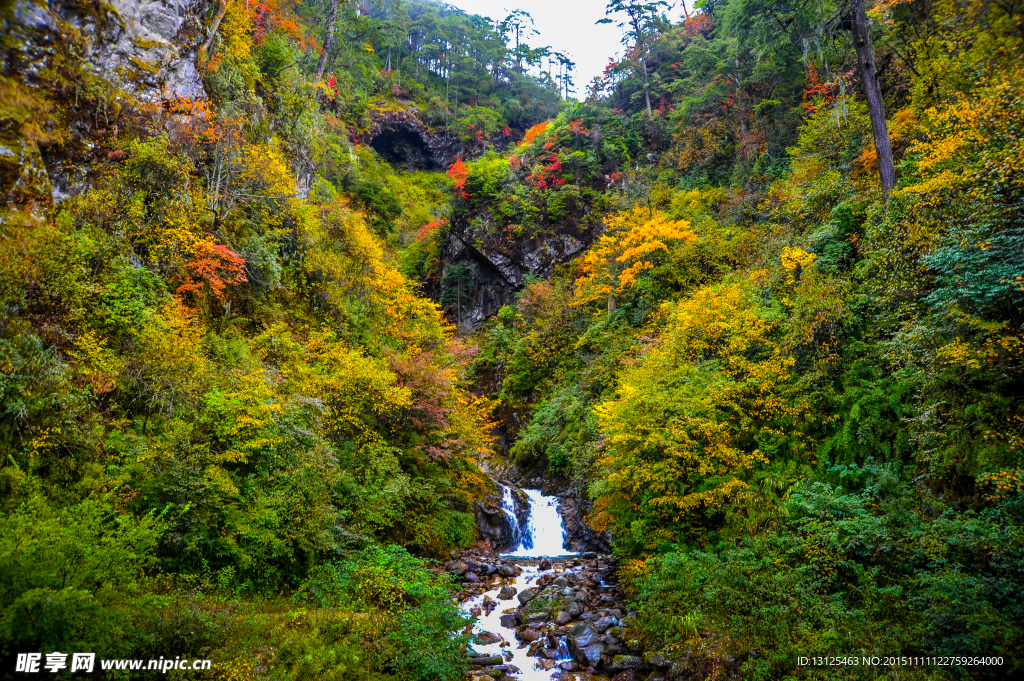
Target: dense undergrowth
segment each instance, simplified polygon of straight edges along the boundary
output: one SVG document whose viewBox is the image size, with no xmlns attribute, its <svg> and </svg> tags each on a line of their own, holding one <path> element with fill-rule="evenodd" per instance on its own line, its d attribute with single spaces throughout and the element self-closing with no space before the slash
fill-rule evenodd
<svg viewBox="0 0 1024 681">
<path fill-rule="evenodd" d="M 490 448 L 488 404 L 468 393 L 463 375 L 474 350 L 456 338 L 443 314 L 403 272 L 395 248 L 435 219 L 449 195 L 445 174 L 392 169 L 360 137 L 382 119 L 399 112 L 468 150 L 492 144 L 551 115 L 560 104 L 556 85 L 525 73 L 538 53 L 506 47 L 507 28 L 425 1 L 400 8 L 342 3 L 334 23 L 322 26 L 324 8 L 316 4 L 229 2 L 209 7 L 212 47 L 199 58 L 208 99 L 147 105 L 85 66 L 82 34 L 67 22 L 53 51 L 29 53 L 19 28 L 4 38 L 4 151 L 24 150 L 23 167 L 5 165 L 0 257 L 0 675 L 13 674 L 16 652 L 90 651 L 103 658 L 210 657 L 217 678 L 456 679 L 465 667 L 465 621 L 452 601 L 450 583 L 431 561 L 474 541 L 473 503 L 493 487 L 476 463 Z M 23 171 L 41 150 L 49 154 L 91 153 L 86 189 L 54 206 L 43 178 L 33 187 Z"/>
<path fill-rule="evenodd" d="M 732 0 L 707 4 L 678 25 L 651 14 L 647 42 L 614 66 L 584 104 L 573 105 L 510 152 L 470 163 L 452 207 L 489 228 L 543 225 L 566 191 L 578 192 L 583 204 L 606 213 L 601 234 L 586 254 L 547 281 L 535 281 L 480 330 L 479 375 L 501 375 L 498 398 L 527 418 L 510 450 L 519 465 L 568 477 L 594 503 L 593 525 L 611 530 L 638 616 L 633 631 L 702 678 L 854 678 L 898 673 L 901 678 L 1002 678 L 1019 673 L 1024 658 L 1021 429 L 1024 286 L 1020 163 L 1022 128 L 1019 13 L 982 2 L 884 3 L 873 8 L 877 58 L 885 64 L 885 100 L 899 175 L 891 194 L 880 192 L 869 114 L 859 96 L 852 52 L 837 28 L 830 44 L 814 43 L 812 9 Z M 1004 667 L 797 667 L 800 655 L 1000 655 Z M 652 110 L 645 107 L 644 66 Z M 540 218 L 522 220 L 526 204 Z"/>
<path fill-rule="evenodd" d="M 900 678 L 1009 678 L 1024 661 L 1022 449 L 1024 266 L 1020 9 L 983 0 L 876 3 L 870 10 L 899 182 L 882 192 L 869 112 L 861 100 L 845 5 L 724 0 L 704 3 L 675 25 L 651 2 L 625 37 L 629 48 L 581 102 L 561 103 L 557 84 L 527 73 L 543 51 L 511 47 L 521 14 L 494 24 L 425 2 L 372 5 L 227 2 L 202 68 L 209 100 L 143 105 L 77 65 L 78 38 L 70 24 L 47 69 L 3 73 L 3 143 L 29 160 L 77 145 L 101 149 L 86 190 L 56 205 L 3 165 L 9 199 L 0 234 L 0 653 L 6 674 L 17 651 L 91 650 L 101 657 L 209 656 L 220 678 L 457 679 L 463 671 L 464 621 L 450 600 L 451 586 L 430 561 L 474 541 L 472 505 L 491 485 L 476 465 L 492 446 L 492 414 L 519 413 L 523 425 L 504 423 L 516 463 L 560 477 L 593 502 L 592 525 L 612 531 L 636 617 L 629 632 L 687 667 L 693 678 L 849 678 L 896 672 L 867 667 L 799 668 L 797 658 L 816 655 L 1003 656 L 1003 667 L 902 667 Z M 442 308 L 464 304 L 465 272 L 442 256 L 452 224 L 487 247 L 555 234 L 591 243 L 582 256 L 529 285 L 470 339 L 457 338 Z M 444 173 L 394 169 L 365 143 L 367 130 L 393 115 L 410 116 L 466 153 Z M 490 400 L 472 395 L 473 377 L 498 385 Z M 437 303 L 422 296 L 425 281 L 440 286 Z M 4 38 L 8 67 L 20 45 Z"/>
</svg>

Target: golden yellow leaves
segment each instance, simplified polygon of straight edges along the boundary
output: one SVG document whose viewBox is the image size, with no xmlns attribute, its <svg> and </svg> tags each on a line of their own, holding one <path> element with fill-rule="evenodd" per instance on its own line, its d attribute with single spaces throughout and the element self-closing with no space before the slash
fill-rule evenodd
<svg viewBox="0 0 1024 681">
<path fill-rule="evenodd" d="M 926 110 L 923 117 L 927 122 L 931 135 L 917 141 L 908 151 L 919 156 L 917 166 L 921 179 L 903 188 L 902 193 L 915 195 L 919 201 L 930 199 L 945 191 L 961 189 L 975 183 L 971 178 L 984 177 L 990 182 L 1016 184 L 1019 190 L 1024 183 L 1024 140 L 1020 133 L 1024 126 L 1024 101 L 1021 96 L 1021 88 L 1024 81 L 1024 68 L 1018 63 L 1011 68 L 999 70 L 987 76 L 966 94 L 958 96 L 954 102 L 945 102 L 941 108 L 933 107 Z"/>
<path fill-rule="evenodd" d="M 800 277 L 803 272 L 811 267 L 818 256 L 799 248 L 784 247 L 782 255 L 780 257 L 781 263 L 787 274 L 786 281 L 787 285 L 794 285 Z"/>
<path fill-rule="evenodd" d="M 106 347 L 103 339 L 90 329 L 79 336 L 74 342 L 74 349 L 70 350 L 69 354 L 75 361 L 81 379 L 90 386 L 93 393 L 98 395 L 113 390 L 117 384 L 118 377 L 124 366 L 124 361 L 115 353 Z"/>
<path fill-rule="evenodd" d="M 407 343 L 428 345 L 447 335 L 448 331 L 437 305 L 418 295 L 407 280 L 392 263 L 380 241 L 369 229 L 362 214 L 349 209 L 343 201 L 339 200 L 324 207 L 320 215 L 304 213 L 300 222 L 301 235 L 306 247 L 305 267 L 325 279 L 325 297 L 340 310 L 356 298 L 370 310 L 369 320 L 380 337 L 397 339 Z"/>
<path fill-rule="evenodd" d="M 674 244 L 697 241 L 697 237 L 690 229 L 690 224 L 685 221 L 672 221 L 659 211 L 650 212 L 641 206 L 609 216 L 606 220 L 606 231 L 583 257 L 579 265 L 581 276 L 577 281 L 577 296 L 580 302 L 587 302 L 609 296 L 610 312 L 613 308 L 612 297 L 618 293 L 635 286 L 639 276 L 655 267 L 659 253 L 667 253 Z"/>
<path fill-rule="evenodd" d="M 752 301 L 750 281 L 743 281 L 700 289 L 687 300 L 664 305 L 669 317 L 661 343 L 651 346 L 635 365 L 623 371 L 615 398 L 599 404 L 595 410 L 606 444 L 599 463 L 607 476 L 602 493 L 612 499 L 601 512 L 617 507 L 610 520 L 622 523 L 621 517 L 657 518 L 657 524 L 694 522 L 708 509 L 720 508 L 747 487 L 744 476 L 755 467 L 768 462 L 758 443 L 763 439 L 783 438 L 806 407 L 787 388 L 794 361 L 773 339 L 778 324 Z"/>
<path fill-rule="evenodd" d="M 244 61 L 251 56 L 253 47 L 252 36 L 254 26 L 252 16 L 246 9 L 246 3 L 241 0 L 224 0 L 230 2 L 220 26 L 220 32 L 226 54 L 237 61 Z"/>
</svg>

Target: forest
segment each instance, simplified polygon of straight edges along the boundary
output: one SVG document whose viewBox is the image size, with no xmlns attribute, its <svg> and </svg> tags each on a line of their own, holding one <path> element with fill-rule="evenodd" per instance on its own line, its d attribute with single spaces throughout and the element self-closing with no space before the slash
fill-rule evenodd
<svg viewBox="0 0 1024 681">
<path fill-rule="evenodd" d="M 1024 4 L 1017 0 L 707 0 L 600 0 L 623 36 L 602 76 L 576 84 L 571 56 L 541 44 L 528 13 L 512 8 L 484 18 L 434 0 L 1 0 L 0 10 L 0 464 L 0 678 L 26 678 L 19 654 L 92 651 L 98 658 L 210 658 L 213 670 L 163 672 L 172 680 L 515 681 L 516 673 L 471 670 L 472 616 L 459 606 L 466 581 L 443 566 L 468 552 L 497 550 L 480 534 L 480 509 L 502 496 L 495 479 L 542 480 L 581 506 L 590 533 L 608 538 L 629 613 L 613 630 L 644 651 L 645 670 L 559 672 L 563 681 L 699 679 L 1008 679 L 1024 675 Z M 930 659 L 878 666 L 800 661 L 846 657 Z M 148 672 L 95 671 L 109 678 L 153 678 Z"/>
</svg>

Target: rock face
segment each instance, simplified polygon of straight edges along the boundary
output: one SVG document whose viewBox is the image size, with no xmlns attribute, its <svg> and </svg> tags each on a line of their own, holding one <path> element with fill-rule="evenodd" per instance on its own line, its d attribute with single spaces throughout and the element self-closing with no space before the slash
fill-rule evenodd
<svg viewBox="0 0 1024 681">
<path fill-rule="evenodd" d="M 86 189 L 90 165 L 106 157 L 104 139 L 117 139 L 117 109 L 178 98 L 201 98 L 206 96 L 195 60 L 203 38 L 203 18 L 212 0 L 113 0 L 97 3 L 68 0 L 17 0 L 13 13 L 0 22 L 6 34 L 1 68 L 3 74 L 41 92 L 53 91 L 54 78 L 73 82 L 68 101 L 55 102 L 67 119 L 61 119 L 60 130 L 46 130 L 53 140 L 19 134 L 20 125 L 0 125 L 0 194 L 20 203 L 47 203 L 61 200 Z M 100 103 L 78 106 L 78 91 L 96 94 Z M 42 122 L 43 129 L 54 124 Z"/>
<path fill-rule="evenodd" d="M 463 305 L 460 312 L 452 315 L 461 330 L 472 331 L 504 306 L 513 304 L 517 293 L 525 286 L 528 276 L 548 278 L 557 266 L 573 259 L 585 250 L 594 238 L 595 230 L 593 226 L 582 231 L 569 223 L 549 233 L 545 232 L 532 237 L 525 234 L 518 236 L 507 234 L 496 235 L 487 233 L 479 238 L 468 224 L 453 224 L 447 235 L 442 256 L 442 276 L 431 292 L 436 299 L 442 299 L 448 278 L 458 269 L 461 279 L 471 279 L 471 285 L 459 284 L 466 288 L 469 301 Z"/>
<path fill-rule="evenodd" d="M 560 499 L 558 509 L 563 518 L 563 522 L 566 532 L 566 544 L 572 550 L 578 552 L 593 552 L 606 554 L 611 553 L 611 536 L 609 532 L 605 531 L 599 534 L 592 529 L 585 521 L 586 516 L 592 512 L 590 501 L 583 499 L 567 497 Z"/>
<path fill-rule="evenodd" d="M 80 58 L 84 68 L 140 100 L 152 102 L 175 97 L 194 98 L 206 96 L 196 64 L 196 55 L 202 39 L 202 18 L 211 0 L 114 0 L 98 5 L 67 0 L 52 0 L 42 5 L 26 0 L 19 0 L 11 25 L 19 40 L 18 51 L 27 68 L 22 74 L 29 80 L 42 68 L 46 68 L 54 44 L 67 39 L 69 32 L 76 32 L 81 40 Z"/>
<path fill-rule="evenodd" d="M 482 538 L 498 549 L 504 550 L 514 548 L 518 541 L 517 531 L 502 506 L 500 497 L 495 495 L 489 495 L 485 500 L 476 502 L 474 506 L 474 512 L 478 530 Z M 529 508 L 519 495 L 514 494 L 513 501 L 516 508 L 517 523 L 520 527 L 524 526 L 529 512 Z"/>
<path fill-rule="evenodd" d="M 360 141 L 369 145 L 386 160 L 393 165 L 408 170 L 445 170 L 459 158 L 466 160 L 476 157 L 489 148 L 496 147 L 495 142 L 500 144 L 501 140 L 480 139 L 468 142 L 453 136 L 444 134 L 424 123 L 422 112 L 410 101 L 399 99 L 399 104 L 382 100 L 375 103 L 379 108 L 370 110 L 369 117 L 372 123 L 368 130 L 359 136 Z"/>
</svg>

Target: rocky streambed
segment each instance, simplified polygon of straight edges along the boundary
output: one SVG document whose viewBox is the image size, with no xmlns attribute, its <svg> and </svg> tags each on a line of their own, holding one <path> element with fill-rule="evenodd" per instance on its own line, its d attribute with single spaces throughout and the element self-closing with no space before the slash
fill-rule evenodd
<svg viewBox="0 0 1024 681">
<path fill-rule="evenodd" d="M 645 653 L 642 643 L 630 635 L 632 613 L 627 611 L 622 590 L 618 585 L 615 557 L 590 553 L 558 558 L 527 559 L 466 553 L 445 565 L 462 587 L 459 599 L 465 612 L 475 618 L 472 627 L 477 639 L 468 653 L 470 666 L 468 681 L 660 681 L 681 677 L 683 670 L 666 662 L 660 655 Z"/>
</svg>

